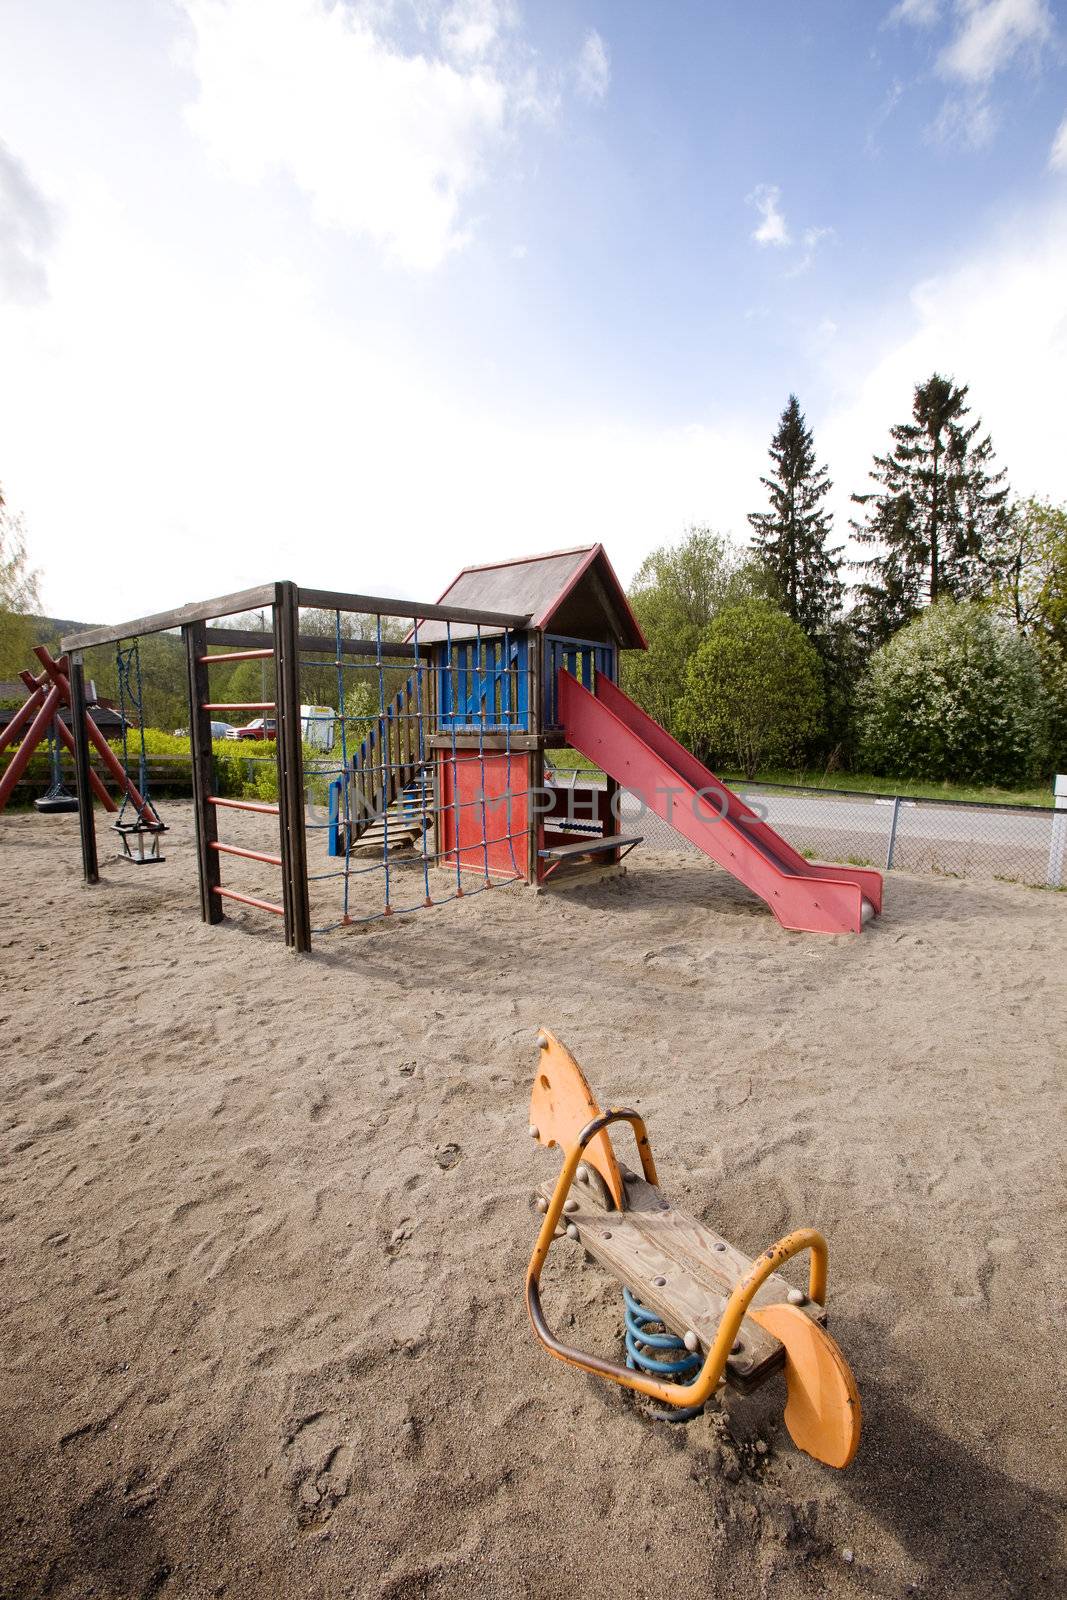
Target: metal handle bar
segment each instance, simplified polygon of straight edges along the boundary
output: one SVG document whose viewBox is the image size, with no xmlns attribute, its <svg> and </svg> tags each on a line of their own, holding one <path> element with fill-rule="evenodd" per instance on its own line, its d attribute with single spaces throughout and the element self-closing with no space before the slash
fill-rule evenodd
<svg viewBox="0 0 1067 1600">
<path fill-rule="evenodd" d="M 790 1259 L 807 1248 L 811 1253 L 808 1298 L 821 1305 L 825 1303 L 829 1249 L 822 1234 L 811 1228 L 798 1229 L 778 1240 L 755 1261 L 748 1275 L 735 1286 L 725 1307 L 715 1339 L 695 1380 L 686 1384 L 658 1379 L 583 1352 L 556 1339 L 544 1318 L 539 1291 L 540 1276 L 583 1152 L 593 1138 L 614 1122 L 627 1121 L 633 1128 L 646 1181 L 657 1184 L 656 1172 L 644 1122 L 636 1111 L 614 1107 L 586 1124 L 565 1156 L 564 1163 L 536 1241 L 526 1275 L 526 1305 L 535 1334 L 551 1355 L 599 1376 L 610 1379 L 662 1403 L 686 1407 L 703 1405 L 717 1388 L 747 1309 L 763 1282 Z"/>
</svg>

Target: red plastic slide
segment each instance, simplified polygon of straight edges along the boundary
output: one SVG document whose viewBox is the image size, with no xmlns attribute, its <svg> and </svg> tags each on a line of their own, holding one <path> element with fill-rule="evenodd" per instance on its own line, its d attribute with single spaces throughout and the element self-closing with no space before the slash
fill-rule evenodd
<svg viewBox="0 0 1067 1600">
<path fill-rule="evenodd" d="M 610 680 L 597 676 L 595 694 L 582 687 L 569 672 L 559 671 L 559 715 L 568 743 L 640 799 L 647 807 L 766 902 L 780 923 L 788 929 L 826 933 L 860 932 L 865 923 L 882 910 L 882 876 L 875 870 L 814 864 L 806 860 Z"/>
</svg>

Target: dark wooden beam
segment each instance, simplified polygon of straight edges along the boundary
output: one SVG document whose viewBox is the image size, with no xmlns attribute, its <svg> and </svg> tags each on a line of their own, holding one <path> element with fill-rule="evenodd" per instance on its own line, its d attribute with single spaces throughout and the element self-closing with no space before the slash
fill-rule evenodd
<svg viewBox="0 0 1067 1600">
<path fill-rule="evenodd" d="M 190 603 L 170 611 L 153 614 L 117 625 L 96 627 L 65 637 L 61 642 L 62 651 L 83 650 L 99 645 L 137 637 L 147 634 L 174 630 L 196 621 L 204 621 L 262 608 L 273 604 L 275 585 L 266 585 L 199 602 Z"/>
<path fill-rule="evenodd" d="M 299 603 L 297 586 L 289 581 L 276 585 L 274 604 L 274 635 L 276 670 L 277 748 L 279 783 L 279 810 L 286 935 L 288 945 L 298 953 L 311 952 L 311 928 L 308 889 L 300 702 L 298 629 Z"/>
<path fill-rule="evenodd" d="M 236 649 L 270 648 L 273 642 L 272 633 L 247 630 L 208 627 L 206 631 L 206 645 Z M 299 634 L 298 647 L 301 655 L 320 655 L 336 660 L 336 641 L 333 637 Z M 379 647 L 374 639 L 341 638 L 341 654 L 349 656 L 365 656 L 376 660 Z M 379 649 L 383 659 L 414 662 L 415 654 L 413 645 L 383 641 Z M 419 645 L 419 656 L 429 657 L 432 646 Z"/>
<path fill-rule="evenodd" d="M 95 627 L 64 637 L 61 642 L 62 651 L 81 650 L 147 634 L 175 630 L 196 621 L 208 621 L 243 612 L 261 609 L 273 603 L 276 586 L 266 585 L 199 602 L 191 602 L 169 611 L 152 614 L 119 624 Z M 426 620 L 448 621 L 511 630 L 527 627 L 529 616 L 373 596 L 302 588 L 298 592 L 298 605 L 302 607 Z"/>
<path fill-rule="evenodd" d="M 70 694 L 70 721 L 74 744 L 74 763 L 84 881 L 89 884 L 99 883 L 99 876 L 92 787 L 90 781 L 89 741 L 83 664 L 79 655 L 71 655 L 68 664 L 68 678 Z"/>
<path fill-rule="evenodd" d="M 217 810 L 208 800 L 214 792 L 211 732 L 211 713 L 200 709 L 209 698 L 208 669 L 201 659 L 206 651 L 206 627 L 202 620 L 184 626 L 182 630 L 186 653 L 189 695 L 192 781 L 202 921 L 214 925 L 223 919 L 223 909 L 219 895 L 215 891 L 221 884 L 220 858 L 214 847 L 217 841 Z"/>
<path fill-rule="evenodd" d="M 300 607 L 419 619 L 463 623 L 509 630 L 526 629 L 530 620 L 529 616 L 406 600 L 301 588 L 299 592 Z"/>
</svg>

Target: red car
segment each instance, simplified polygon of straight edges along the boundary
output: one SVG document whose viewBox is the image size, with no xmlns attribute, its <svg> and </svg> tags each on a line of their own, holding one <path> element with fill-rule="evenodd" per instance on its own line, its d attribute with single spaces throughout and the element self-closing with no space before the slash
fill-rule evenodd
<svg viewBox="0 0 1067 1600">
<path fill-rule="evenodd" d="M 273 740 L 276 736 L 276 719 L 259 717 L 254 719 L 245 726 L 230 729 L 225 736 L 227 739 L 242 740 Z"/>
</svg>

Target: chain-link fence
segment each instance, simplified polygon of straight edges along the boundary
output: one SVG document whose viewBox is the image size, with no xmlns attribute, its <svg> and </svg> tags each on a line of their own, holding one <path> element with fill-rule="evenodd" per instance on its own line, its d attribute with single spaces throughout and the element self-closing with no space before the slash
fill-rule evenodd
<svg viewBox="0 0 1067 1600">
<path fill-rule="evenodd" d="M 965 877 L 986 877 L 1030 885 L 1067 888 L 1067 809 L 961 802 L 757 783 L 736 788 L 742 799 L 802 854 L 819 861 Z M 635 794 L 623 793 L 620 817 L 627 831 L 641 832 L 646 850 L 691 851 L 696 848 L 643 804 Z M 600 776 L 580 768 L 573 778 L 566 772 L 564 782 L 590 783 Z"/>
</svg>

